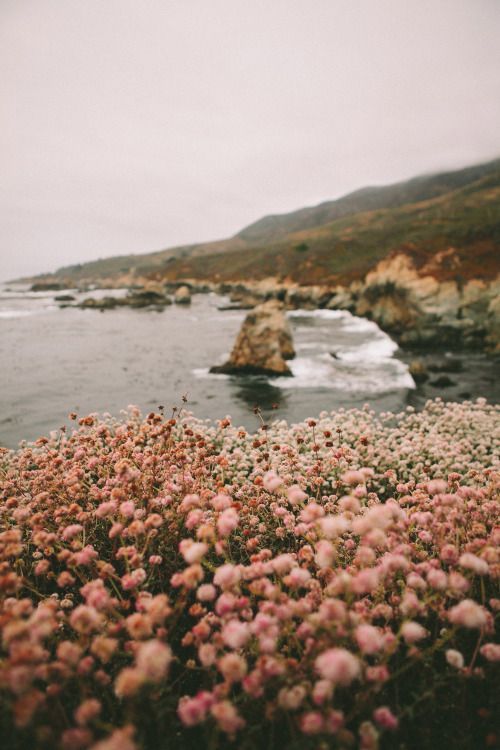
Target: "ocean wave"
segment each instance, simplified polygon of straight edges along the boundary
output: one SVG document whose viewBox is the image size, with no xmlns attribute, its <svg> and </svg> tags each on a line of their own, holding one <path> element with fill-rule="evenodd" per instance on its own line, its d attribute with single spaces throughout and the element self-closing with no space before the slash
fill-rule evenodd
<svg viewBox="0 0 500 750">
<path fill-rule="evenodd" d="M 309 318 L 309 317 L 328 320 L 335 320 L 345 318 L 353 318 L 352 314 L 348 311 L 342 310 L 328 310 L 324 309 L 310 310 L 306 310 L 298 309 L 298 310 L 287 311 L 287 317 L 294 318 Z"/>
<path fill-rule="evenodd" d="M 334 360 L 328 355 L 320 355 L 316 357 L 300 357 L 289 362 L 293 377 L 280 377 L 273 380 L 273 384 L 283 389 L 291 389 L 316 388 L 356 393 L 384 393 L 394 390 L 415 388 L 415 383 L 405 364 L 395 359 L 390 359 L 373 363 L 365 363 L 360 367 L 353 367 L 342 361 Z"/>
<path fill-rule="evenodd" d="M 351 348 L 341 347 L 335 351 L 340 359 L 351 362 L 367 362 L 375 360 L 391 359 L 399 347 L 389 336 L 381 335 L 376 338 L 365 342 Z"/>
</svg>

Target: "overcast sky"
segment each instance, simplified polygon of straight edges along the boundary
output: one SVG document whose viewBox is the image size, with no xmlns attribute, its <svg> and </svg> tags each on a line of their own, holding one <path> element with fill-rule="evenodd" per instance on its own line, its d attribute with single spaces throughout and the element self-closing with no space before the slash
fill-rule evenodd
<svg viewBox="0 0 500 750">
<path fill-rule="evenodd" d="M 54 269 L 61 265 L 119 253 L 144 252 L 174 245 L 229 236 L 266 213 L 282 212 L 329 199 L 368 184 L 388 183 L 424 172 L 462 166 L 500 156 L 500 0 L 0 0 L 0 279 Z"/>
</svg>

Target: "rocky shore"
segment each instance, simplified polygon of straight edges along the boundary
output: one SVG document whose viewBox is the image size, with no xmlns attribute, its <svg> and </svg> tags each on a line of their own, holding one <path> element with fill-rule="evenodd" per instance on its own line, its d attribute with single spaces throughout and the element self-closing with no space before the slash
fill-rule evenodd
<svg viewBox="0 0 500 750">
<path fill-rule="evenodd" d="M 236 280 L 228 282 L 213 282 L 186 278 L 172 283 L 134 274 L 87 280 L 87 285 L 133 289 L 127 297 L 117 299 L 113 297 L 84 300 L 82 306 L 104 309 L 125 305 L 134 307 L 153 306 L 162 308 L 174 302 L 187 304 L 192 294 L 214 292 L 230 296 L 230 302 L 223 309 L 250 309 L 268 300 L 278 300 L 288 309 L 340 309 L 373 320 L 405 349 L 424 349 L 471 350 L 500 353 L 500 276 L 491 279 L 440 280 L 440 273 L 455 262 L 453 247 L 434 256 L 427 265 L 417 266 L 409 254 L 398 253 L 385 258 L 361 278 L 345 284 L 305 285 L 272 277 L 258 280 Z M 57 285 L 59 290 L 73 286 L 71 278 Z"/>
<path fill-rule="evenodd" d="M 321 308 L 347 310 L 356 315 L 373 320 L 405 349 L 424 349 L 471 350 L 500 353 L 500 277 L 489 282 L 475 279 L 460 283 L 456 281 L 439 281 L 430 269 L 416 267 L 407 255 L 396 255 L 382 261 L 362 279 L 342 286 L 305 286 L 272 278 L 256 281 L 238 281 L 218 284 L 200 283 L 195 280 L 183 280 L 193 293 L 210 291 L 230 295 L 230 308 L 249 309 L 267 300 L 273 299 L 281 301 L 287 309 L 316 309 Z"/>
</svg>

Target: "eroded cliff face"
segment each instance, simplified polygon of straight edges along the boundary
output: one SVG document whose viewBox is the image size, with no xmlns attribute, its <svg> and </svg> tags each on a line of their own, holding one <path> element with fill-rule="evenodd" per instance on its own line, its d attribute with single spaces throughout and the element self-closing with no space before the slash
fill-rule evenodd
<svg viewBox="0 0 500 750">
<path fill-rule="evenodd" d="M 257 281 L 228 283 L 213 286 L 214 290 L 229 294 L 234 302 L 247 306 L 271 299 L 281 300 L 287 308 L 310 308 L 346 309 L 357 315 L 372 319 L 404 347 L 463 349 L 469 348 L 500 353 L 500 275 L 490 281 L 477 279 L 459 281 L 439 278 L 439 272 L 444 263 L 449 268 L 454 261 L 453 248 L 436 255 L 429 264 L 417 268 L 411 257 L 405 254 L 396 254 L 379 262 L 364 278 L 343 286 L 302 286 L 292 282 L 278 282 L 274 277 Z M 194 290 L 197 282 L 191 281 Z"/>
<path fill-rule="evenodd" d="M 435 275 L 436 267 L 424 266 L 417 269 L 410 258 L 405 255 L 396 255 L 380 262 L 353 291 L 354 312 L 359 315 L 370 317 L 406 346 L 438 346 L 500 349 L 500 307 L 499 303 L 500 277 L 489 282 L 475 279 L 463 282 L 451 281 L 440 281 Z M 450 251 L 447 257 L 454 261 Z"/>
</svg>

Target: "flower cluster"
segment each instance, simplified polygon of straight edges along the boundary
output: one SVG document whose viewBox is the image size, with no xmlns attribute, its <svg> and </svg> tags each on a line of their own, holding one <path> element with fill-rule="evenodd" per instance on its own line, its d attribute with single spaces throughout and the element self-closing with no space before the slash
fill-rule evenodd
<svg viewBox="0 0 500 750">
<path fill-rule="evenodd" d="M 421 715 L 439 724 L 432 742 L 438 747 L 445 717 L 456 731 L 482 732 L 477 747 L 496 742 L 491 723 L 493 688 L 500 650 L 494 636 L 499 609 L 500 410 L 483 402 L 447 405 L 436 399 L 421 412 L 377 415 L 368 409 L 327 413 L 293 426 L 280 421 L 251 435 L 226 419 L 213 426 L 181 413 L 169 419 L 153 412 L 144 419 L 132 406 L 123 421 L 86 416 L 71 434 L 61 432 L 0 456 L 0 732 L 7 746 L 102 750 L 199 746 L 254 748 L 271 726 L 276 746 L 358 748 L 397 747 L 402 737 L 419 737 Z M 455 708 L 469 690 L 480 704 L 467 722 Z"/>
</svg>

